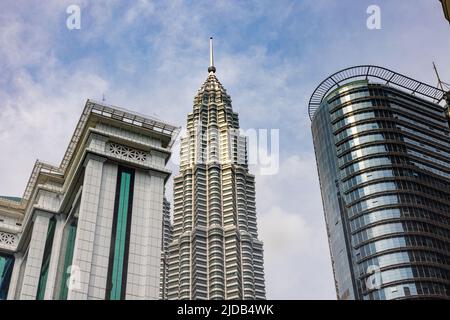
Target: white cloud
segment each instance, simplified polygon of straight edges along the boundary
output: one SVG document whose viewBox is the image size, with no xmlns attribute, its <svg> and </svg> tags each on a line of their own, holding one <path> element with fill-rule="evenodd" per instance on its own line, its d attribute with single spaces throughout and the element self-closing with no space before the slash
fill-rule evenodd
<svg viewBox="0 0 450 320">
<path fill-rule="evenodd" d="M 315 160 L 313 154 L 307 154 L 300 156 L 291 156 L 282 160 L 279 174 L 271 176 L 256 176 L 256 183 L 258 219 L 261 238 L 264 242 L 266 279 L 269 298 L 278 299 L 335 299 L 330 258 L 316 170 Z"/>
<path fill-rule="evenodd" d="M 311 237 L 313 234 L 313 229 L 308 226 L 299 212 L 295 213 L 290 213 L 282 211 L 278 206 L 273 206 L 270 211 L 260 216 L 260 229 L 261 236 L 265 241 L 265 249 L 268 253 L 266 260 L 266 264 L 272 263 L 281 259 L 285 259 L 290 256 L 294 255 L 298 255 L 306 252 L 308 248 Z"/>
<path fill-rule="evenodd" d="M 133 5 L 132 3 L 130 7 L 127 11 L 125 15 L 125 21 L 128 25 L 129 24 L 133 23 L 136 19 L 147 19 L 149 15 L 153 14 L 155 11 L 155 6 L 153 1 L 145 0 L 138 0 Z"/>
<path fill-rule="evenodd" d="M 0 194 L 7 195 L 21 195 L 32 169 L 33 164 L 37 158 L 58 165 L 61 160 L 82 110 L 87 97 L 97 97 L 107 90 L 108 83 L 99 76 L 86 70 L 77 70 L 73 73 L 67 72 L 58 65 L 51 66 L 51 62 L 42 80 L 37 81 L 24 69 L 19 69 L 15 72 L 11 82 L 14 89 L 11 91 L 0 89 L 0 98 L 1 102 L 0 111 L 0 139 L 3 150 L 8 150 L 8 152 L 2 152 L 0 159 L 0 167 L 2 179 L 0 186 Z"/>
</svg>

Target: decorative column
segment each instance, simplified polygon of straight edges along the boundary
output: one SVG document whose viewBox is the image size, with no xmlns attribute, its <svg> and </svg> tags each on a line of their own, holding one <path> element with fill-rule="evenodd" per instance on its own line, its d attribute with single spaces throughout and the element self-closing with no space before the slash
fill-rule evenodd
<svg viewBox="0 0 450 320">
<path fill-rule="evenodd" d="M 83 189 L 81 198 L 77 233 L 72 264 L 75 278 L 75 283 L 73 288 L 69 288 L 68 295 L 68 300 L 88 300 L 89 283 L 93 258 L 95 232 L 100 195 L 100 191 L 102 178 L 103 164 L 106 158 L 88 154 L 84 163 L 85 171 L 84 176 Z"/>
<path fill-rule="evenodd" d="M 140 170 L 136 170 L 134 184 L 134 192 L 131 223 L 129 252 L 128 261 L 128 273 L 126 291 L 126 299 L 158 299 L 159 295 L 159 285 L 161 246 L 163 199 L 165 175 L 152 171 L 150 173 Z"/>
<path fill-rule="evenodd" d="M 25 269 L 21 288 L 17 288 L 20 290 L 20 300 L 35 300 L 37 293 L 40 275 L 42 263 L 46 240 L 49 223 L 50 214 L 40 211 L 36 211 L 35 215 L 33 218 L 33 227 Z"/>
<path fill-rule="evenodd" d="M 114 210 L 114 204 L 118 171 L 118 165 L 113 163 L 108 162 L 103 164 L 103 170 L 97 218 L 95 229 L 95 235 L 93 241 L 94 245 L 93 252 L 92 265 L 89 283 L 88 299 L 94 299 L 101 300 L 105 299 L 105 294 L 107 282 L 107 276 L 109 263 L 110 247 L 110 240 L 112 232 L 112 226 Z"/>
<path fill-rule="evenodd" d="M 55 285 L 58 269 L 58 264 L 60 255 L 62 238 L 64 225 L 64 221 L 61 216 L 56 216 L 56 226 L 52 248 L 49 268 L 48 272 L 49 276 L 47 280 L 44 300 L 54 300 L 54 293 Z"/>
<path fill-rule="evenodd" d="M 21 253 L 18 252 L 14 254 L 14 265 L 11 277 L 10 284 L 8 292 L 7 300 L 14 300 L 18 286 L 18 282 L 20 273 L 20 267 L 22 263 L 23 259 L 23 257 Z"/>
</svg>

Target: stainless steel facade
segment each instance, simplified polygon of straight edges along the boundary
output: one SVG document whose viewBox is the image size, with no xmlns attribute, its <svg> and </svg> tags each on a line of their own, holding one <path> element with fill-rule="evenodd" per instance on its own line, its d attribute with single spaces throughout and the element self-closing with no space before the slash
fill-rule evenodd
<svg viewBox="0 0 450 320">
<path fill-rule="evenodd" d="M 314 94 L 320 103 L 310 104 L 310 115 L 312 119 L 312 130 L 327 230 L 338 299 L 373 299 L 450 298 L 450 130 L 443 107 L 424 96 L 435 96 L 442 101 L 443 93 L 438 90 L 432 92 L 426 84 L 411 85 L 414 80 L 394 73 L 388 77 L 380 76 L 370 77 L 371 72 L 386 75 L 389 70 L 372 66 L 366 66 L 347 69 L 334 75 L 322 83 Z M 420 85 L 423 94 L 421 98 L 416 92 Z M 334 83 L 324 90 L 323 83 Z"/>
<path fill-rule="evenodd" d="M 172 235 L 173 229 L 170 217 L 170 203 L 164 196 L 163 205 L 162 233 L 161 250 L 161 258 L 160 281 L 160 300 L 167 300 L 168 279 L 169 259 L 169 245 L 172 240 Z"/>
<path fill-rule="evenodd" d="M 239 122 L 237 113 L 233 112 L 230 97 L 215 75 L 215 67 L 211 64 L 208 77 L 199 90 L 194 100 L 193 112 L 188 114 L 186 137 L 181 139 L 180 164 L 180 171 L 174 180 L 174 210 L 173 239 L 169 247 L 169 266 L 168 299 L 265 299 L 265 288 L 263 262 L 263 244 L 258 239 L 255 200 L 255 183 L 254 176 L 248 172 L 246 137 L 239 134 Z"/>
</svg>

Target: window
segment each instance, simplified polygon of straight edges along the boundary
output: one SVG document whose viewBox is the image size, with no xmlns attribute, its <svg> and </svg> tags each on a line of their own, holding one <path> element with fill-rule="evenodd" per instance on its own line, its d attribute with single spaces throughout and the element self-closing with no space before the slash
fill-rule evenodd
<svg viewBox="0 0 450 320">
<path fill-rule="evenodd" d="M 67 300 L 69 285 L 68 283 L 70 275 L 70 269 L 72 262 L 75 242 L 77 226 L 76 221 L 73 221 L 70 225 L 67 230 L 67 239 L 64 258 L 64 266 L 62 271 L 60 295 L 60 300 Z"/>
<path fill-rule="evenodd" d="M 409 290 L 409 287 L 403 287 L 403 291 L 405 292 L 405 297 L 407 297 L 411 295 L 411 290 Z"/>
<path fill-rule="evenodd" d="M 5 255 L 6 256 L 0 255 L 0 300 L 6 300 L 8 294 L 9 286 L 11 278 L 12 271 L 14 264 L 14 258 L 13 256 Z"/>
<path fill-rule="evenodd" d="M 116 197 L 110 251 L 110 255 L 109 268 L 107 277 L 106 300 L 116 300 L 125 299 L 126 283 L 128 260 L 128 252 L 131 221 L 132 206 L 134 179 L 134 170 L 119 167 L 116 191 Z"/>
</svg>

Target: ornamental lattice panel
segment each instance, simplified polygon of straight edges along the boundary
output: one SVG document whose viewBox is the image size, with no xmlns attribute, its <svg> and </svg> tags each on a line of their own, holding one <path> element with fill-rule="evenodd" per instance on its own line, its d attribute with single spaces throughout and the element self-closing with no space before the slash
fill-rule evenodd
<svg viewBox="0 0 450 320">
<path fill-rule="evenodd" d="M 139 162 L 146 162 L 147 160 L 150 156 L 147 152 L 142 151 L 122 145 L 114 143 L 110 143 L 108 144 L 107 145 L 107 150 L 110 154 L 122 159 L 127 160 L 131 160 Z"/>
<path fill-rule="evenodd" d="M 0 232 L 0 245 L 7 246 L 14 246 L 15 244 L 16 238 L 17 237 L 13 234 L 2 232 Z"/>
</svg>

